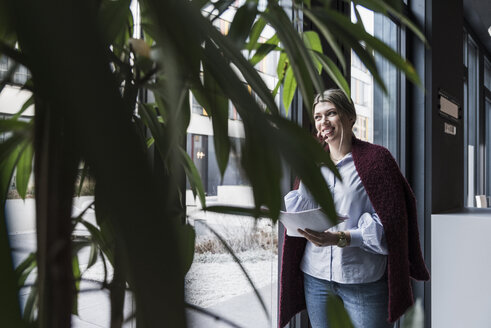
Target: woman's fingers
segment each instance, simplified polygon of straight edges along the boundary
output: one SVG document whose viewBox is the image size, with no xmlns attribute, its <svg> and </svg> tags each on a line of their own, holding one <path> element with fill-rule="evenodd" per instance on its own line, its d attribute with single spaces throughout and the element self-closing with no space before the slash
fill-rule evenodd
<svg viewBox="0 0 491 328">
<path fill-rule="evenodd" d="M 298 232 L 302 234 L 305 238 L 313 243 L 317 246 L 329 246 L 336 245 L 338 242 L 338 238 L 339 238 L 337 234 L 327 230 L 323 232 L 320 232 L 308 229 L 303 230 L 298 228 Z"/>
<path fill-rule="evenodd" d="M 298 232 L 302 234 L 305 238 L 313 243 L 317 246 L 325 246 L 330 245 L 329 242 L 329 236 L 331 233 L 327 231 L 325 232 L 319 232 L 308 229 L 303 230 L 298 228 Z"/>
</svg>

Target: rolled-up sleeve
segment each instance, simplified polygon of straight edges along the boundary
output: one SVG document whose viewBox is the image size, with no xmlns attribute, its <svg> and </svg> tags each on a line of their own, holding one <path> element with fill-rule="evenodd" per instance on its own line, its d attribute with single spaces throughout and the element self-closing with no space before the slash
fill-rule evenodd
<svg viewBox="0 0 491 328">
<path fill-rule="evenodd" d="M 385 238 L 383 226 L 377 214 L 363 213 L 359 220 L 357 229 L 349 230 L 351 238 L 350 247 L 359 247 L 369 252 L 378 254 L 387 255 L 388 253 L 386 240 Z"/>
<path fill-rule="evenodd" d="M 296 212 L 314 209 L 319 207 L 317 203 L 313 199 L 311 195 L 306 188 L 302 182 L 300 182 L 299 189 L 290 191 L 284 198 L 286 211 L 289 212 Z"/>
</svg>

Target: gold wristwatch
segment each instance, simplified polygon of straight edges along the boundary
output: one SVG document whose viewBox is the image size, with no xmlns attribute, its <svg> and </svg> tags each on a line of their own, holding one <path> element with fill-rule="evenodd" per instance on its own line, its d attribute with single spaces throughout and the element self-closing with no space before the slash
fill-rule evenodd
<svg viewBox="0 0 491 328">
<path fill-rule="evenodd" d="M 338 247 L 342 248 L 347 246 L 347 238 L 345 232 L 341 231 L 339 233 L 339 239 L 337 245 Z"/>
</svg>

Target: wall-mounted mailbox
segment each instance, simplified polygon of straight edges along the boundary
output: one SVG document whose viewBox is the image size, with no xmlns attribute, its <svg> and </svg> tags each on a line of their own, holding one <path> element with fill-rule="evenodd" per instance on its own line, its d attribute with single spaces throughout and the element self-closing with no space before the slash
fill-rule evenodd
<svg viewBox="0 0 491 328">
<path fill-rule="evenodd" d="M 453 120 L 460 121 L 462 117 L 462 112 L 461 108 L 457 102 L 452 99 L 452 98 L 442 91 L 440 91 L 438 95 L 439 102 L 438 103 L 439 111 L 441 115 L 447 118 L 449 118 Z"/>
</svg>

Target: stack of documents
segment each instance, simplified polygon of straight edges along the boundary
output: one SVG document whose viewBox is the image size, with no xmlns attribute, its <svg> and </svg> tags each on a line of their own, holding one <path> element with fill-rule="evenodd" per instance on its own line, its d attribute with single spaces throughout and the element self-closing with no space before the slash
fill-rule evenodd
<svg viewBox="0 0 491 328">
<path fill-rule="evenodd" d="M 317 209 L 309 210 L 297 212 L 280 212 L 280 222 L 284 225 L 287 230 L 287 235 L 295 237 L 304 237 L 296 230 L 299 229 L 303 230 L 308 229 L 321 232 L 326 230 L 330 228 L 334 225 L 328 218 L 326 214 L 319 208 Z"/>
</svg>

